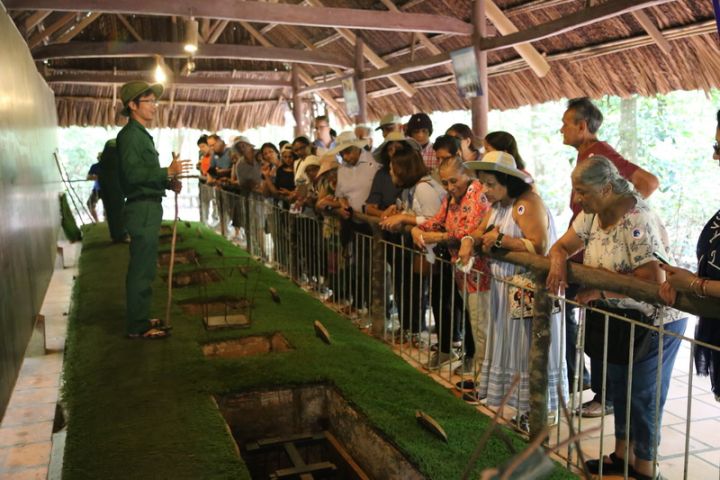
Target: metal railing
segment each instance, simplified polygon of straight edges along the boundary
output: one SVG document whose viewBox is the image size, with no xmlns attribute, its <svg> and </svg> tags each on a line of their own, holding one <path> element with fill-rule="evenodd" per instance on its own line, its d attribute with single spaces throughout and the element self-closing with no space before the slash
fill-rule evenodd
<svg viewBox="0 0 720 480">
<path fill-rule="evenodd" d="M 455 387 L 458 382 L 482 380 L 487 377 L 497 332 L 477 326 L 484 311 L 489 324 L 509 325 L 528 337 L 517 340 L 508 364 L 518 366 L 521 382 L 510 403 L 520 414 L 529 411 L 529 428 L 531 437 L 545 431 L 548 423 L 556 425 L 548 443 L 549 447 L 563 443 L 561 438 L 599 427 L 601 436 L 569 444 L 562 455 L 570 465 L 583 469 L 584 460 L 610 453 L 602 441 L 606 432 L 607 370 L 618 368 L 607 362 L 608 336 L 612 319 L 628 324 L 630 337 L 644 330 L 657 338 L 657 366 L 655 370 L 655 398 L 652 457 L 656 459 L 661 427 L 661 401 L 668 392 L 663 386 L 666 339 L 679 339 L 681 351 L 689 350 L 684 438 L 682 479 L 692 475 L 690 460 L 695 458 L 691 443 L 693 392 L 693 354 L 698 345 L 720 352 L 718 347 L 705 344 L 663 325 L 651 325 L 548 294 L 544 285 L 550 262 L 547 258 L 527 253 L 499 251 L 488 255 L 494 260 L 514 264 L 534 276 L 535 286 L 514 285 L 519 291 L 522 307 L 529 291 L 534 295 L 532 319 L 496 319 L 489 311 L 492 295 L 468 292 L 468 279 L 479 285 L 485 273 L 473 270 L 459 275 L 451 260 L 438 258 L 431 264 L 421 261 L 427 257 L 415 248 L 406 234 L 389 236 L 378 228 L 376 219 L 355 213 L 351 222 L 309 211 L 292 213 L 277 201 L 251 193 L 238 193 L 202 186 L 200 190 L 201 220 L 238 240 L 240 245 L 265 264 L 291 277 L 296 283 L 319 296 L 329 306 L 351 317 L 358 325 L 387 342 L 407 360 Z M 600 393 L 603 414 L 599 419 L 584 419 L 581 415 L 565 416 L 567 409 L 572 414 L 583 402 L 582 371 L 586 321 L 581 321 L 586 311 L 597 311 L 605 322 L 602 364 L 602 387 Z M 624 294 L 635 299 L 659 306 L 656 284 L 577 264 L 568 264 L 568 280 L 584 286 Z M 564 371 L 566 310 L 576 308 L 580 313 L 575 376 L 567 383 Z M 718 316 L 720 302 L 679 292 L 676 307 L 691 314 Z M 623 458 L 630 458 L 631 409 L 633 374 L 638 366 L 631 343 L 628 351 L 626 409 L 624 418 L 625 446 Z M 558 386 L 547 377 L 551 349 L 560 350 Z M 511 281 L 490 276 L 496 293 Z M 478 346 L 474 340 L 485 337 L 485 355 L 473 352 Z M 624 468 L 625 479 L 633 473 L 626 461 Z M 526 322 L 523 329 L 511 322 Z M 479 391 L 476 384 L 467 394 Z M 521 415 L 514 416 L 520 427 Z"/>
</svg>

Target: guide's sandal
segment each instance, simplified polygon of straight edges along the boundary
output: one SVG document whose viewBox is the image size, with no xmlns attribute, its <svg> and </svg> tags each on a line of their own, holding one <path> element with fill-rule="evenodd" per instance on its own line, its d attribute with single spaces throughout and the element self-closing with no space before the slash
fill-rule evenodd
<svg viewBox="0 0 720 480">
<path fill-rule="evenodd" d="M 624 459 L 619 458 L 613 451 L 609 456 L 610 463 L 606 462 L 603 463 L 603 475 L 620 475 L 624 474 Z M 595 475 L 599 473 L 599 465 L 601 460 L 597 459 L 586 461 L 586 465 L 590 473 Z M 637 476 L 632 465 L 628 465 L 628 475 L 637 478 Z"/>
<path fill-rule="evenodd" d="M 151 328 L 143 333 L 137 334 L 128 334 L 126 338 L 130 339 L 158 340 L 167 338 L 171 335 L 166 331 L 155 328 Z"/>
<path fill-rule="evenodd" d="M 168 331 L 172 329 L 173 327 L 169 325 L 165 325 L 160 319 L 150 319 L 149 322 L 150 326 L 152 329 L 156 329 L 164 331 Z"/>
</svg>

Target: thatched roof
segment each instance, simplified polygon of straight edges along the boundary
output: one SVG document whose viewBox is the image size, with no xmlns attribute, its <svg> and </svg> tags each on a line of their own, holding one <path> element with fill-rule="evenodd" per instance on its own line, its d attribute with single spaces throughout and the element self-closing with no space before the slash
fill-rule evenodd
<svg viewBox="0 0 720 480">
<path fill-rule="evenodd" d="M 488 53 L 490 109 L 505 109 L 567 97 L 664 93 L 679 89 L 709 89 L 720 85 L 720 59 L 712 6 L 711 1 L 675 0 L 642 10 L 672 45 L 670 55 L 662 51 L 633 14 L 625 14 L 531 43 L 548 60 L 552 68 L 544 78 L 537 77 L 512 47 Z M 205 86 L 177 85 L 169 88 L 161 108 L 160 122 L 163 126 L 213 129 L 224 127 L 241 130 L 267 124 L 283 124 L 293 92 L 287 85 L 274 88 L 209 88 Z M 468 108 L 470 104 L 458 96 L 450 64 L 404 74 L 403 78 L 417 91 L 409 98 L 388 77 L 367 81 L 369 120 L 375 120 L 389 111 L 404 115 L 419 111 L 445 111 Z M 313 45 L 316 52 L 353 59 L 356 48 L 332 28 L 253 24 L 248 28 L 240 22 L 230 22 L 217 34 L 216 44 L 256 45 L 262 44 L 301 50 Z M 176 17 L 129 15 L 122 17 L 107 13 L 90 22 L 66 44 L 89 42 L 182 41 L 184 23 Z M 60 125 L 104 125 L 121 123 L 111 84 L 89 85 L 50 83 L 56 94 Z M 289 64 L 281 62 L 198 58 L 192 78 L 248 78 L 290 81 Z M 586 7 L 587 0 L 498 0 L 494 1 L 521 31 L 572 14 Z M 154 66 L 153 58 L 93 58 L 85 59 L 53 59 L 41 69 L 45 75 L 80 74 L 104 76 L 111 74 L 146 75 Z M 355 30 L 369 48 L 391 65 L 433 56 L 412 33 L 374 30 Z M 470 22 L 472 0 L 394 0 L 398 7 L 406 12 L 448 15 Z M 471 38 L 463 35 L 427 34 L 442 53 L 469 46 Z M 324 0 L 324 6 L 384 10 L 383 2 L 372 0 Z M 317 83 L 335 77 L 342 69 L 313 65 L 301 66 Z M 19 11 L 14 14 L 16 25 L 24 26 L 36 11 Z M 179 76 L 186 61 L 169 57 L 166 64 Z M 41 22 L 47 27 L 68 13 L 55 11 Z M 342 107 L 342 89 L 325 90 Z M 36 26 L 25 33 L 29 41 L 39 34 Z"/>
</svg>

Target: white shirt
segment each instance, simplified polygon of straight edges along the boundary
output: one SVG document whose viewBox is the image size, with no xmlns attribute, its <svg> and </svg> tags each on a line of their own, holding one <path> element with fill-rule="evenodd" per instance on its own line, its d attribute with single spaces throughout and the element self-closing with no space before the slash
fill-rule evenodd
<svg viewBox="0 0 720 480">
<path fill-rule="evenodd" d="M 358 161 L 354 166 L 344 163 L 338 168 L 338 177 L 335 195 L 338 198 L 345 198 L 354 211 L 361 212 L 369 194 L 375 174 L 381 167 L 375 160 L 370 152 L 363 149 Z"/>
</svg>

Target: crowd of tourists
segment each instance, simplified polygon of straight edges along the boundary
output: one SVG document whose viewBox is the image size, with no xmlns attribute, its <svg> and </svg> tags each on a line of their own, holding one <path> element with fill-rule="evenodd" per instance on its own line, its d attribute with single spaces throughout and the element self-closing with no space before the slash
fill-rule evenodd
<svg viewBox="0 0 720 480">
<path fill-rule="evenodd" d="M 515 139 L 509 132 L 491 132 L 478 142 L 469 126 L 457 123 L 435 138 L 431 117 L 421 112 L 404 122 L 394 114 L 385 115 L 379 124 L 385 141 L 373 148 L 370 128 L 363 125 L 336 135 L 325 115 L 314 119 L 314 138 L 300 136 L 288 142 L 255 144 L 242 135 L 227 143 L 215 133 L 198 139 L 202 207 L 228 210 L 237 234 L 254 235 L 247 228 L 249 217 L 278 239 L 291 233 L 279 230 L 283 223 L 267 224 L 268 211 L 297 216 L 317 233 L 302 252 L 286 252 L 319 284 L 346 268 L 355 282 L 368 283 L 370 255 L 358 255 L 353 243 L 372 233 L 371 223 L 382 229 L 388 248 L 385 254 L 387 317 L 397 315 L 395 340 L 419 346 L 432 330 L 434 342 L 426 367 L 433 371 L 452 364 L 467 402 L 498 406 L 520 374 L 519 392 L 510 399 L 518 414 L 518 426 L 528 430 L 532 296 L 519 287 L 533 283 L 527 269 L 486 254 L 493 251 L 525 252 L 550 257 L 547 290 L 591 309 L 551 308 L 547 403 L 549 412 L 554 412 L 574 380 L 595 395 L 575 412 L 587 417 L 615 414 L 615 447 L 611 456 L 586 462 L 590 472 L 623 473 L 625 460 L 633 478 L 653 478 L 663 408 L 680 339 L 648 330 L 632 338 L 626 323 L 612 319 L 609 328 L 613 341 L 605 342 L 605 316 L 592 308 L 637 320 L 674 334 L 685 334 L 686 316 L 672 307 L 680 290 L 699 297 L 718 296 L 720 273 L 715 259 L 720 246 L 720 212 L 711 219 L 699 240 L 699 274 L 661 264 L 668 255 L 667 237 L 662 221 L 645 201 L 660 185 L 655 175 L 628 161 L 596 136 L 604 116 L 588 98 L 570 99 L 562 119 L 562 141 L 579 152 L 567 192 L 574 215 L 565 233 L 559 231 L 522 159 Z M 568 283 L 568 259 L 657 284 L 665 305 L 654 305 L 608 290 L 591 289 Z M 155 91 L 122 94 L 132 124 L 117 139 L 124 191 L 134 180 L 122 175 L 123 158 L 131 156 L 130 146 L 148 141 L 137 132 Z M 696 357 L 700 371 L 710 375 L 716 395 L 720 392 L 720 359 L 713 349 L 699 348 Z M 332 292 L 358 310 L 366 307 L 369 293 L 353 287 Z M 697 336 L 706 343 L 719 344 L 718 328 L 708 319 L 700 319 Z M 591 358 L 589 372 L 575 351 L 581 314 L 585 319 L 584 350 Z M 135 208 L 157 193 L 140 189 L 126 204 Z M 143 228 L 128 223 L 132 254 Z M 165 176 L 185 169 L 175 161 Z M 628 433 L 625 426 L 628 408 L 631 420 Z M 278 247 L 274 255 L 282 264 L 282 253 Z M 719 159 L 720 148 L 716 142 L 714 159 Z M 632 443 L 626 451 L 626 432 Z M 133 144 L 122 137 L 133 134 Z M 163 188 L 179 189 L 170 182 Z"/>
</svg>

